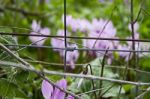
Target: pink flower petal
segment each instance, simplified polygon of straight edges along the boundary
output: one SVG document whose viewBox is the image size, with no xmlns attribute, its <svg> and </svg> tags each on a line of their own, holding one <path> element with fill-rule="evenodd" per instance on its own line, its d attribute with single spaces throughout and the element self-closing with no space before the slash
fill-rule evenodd
<svg viewBox="0 0 150 99">
<path fill-rule="evenodd" d="M 45 41 L 46 38 L 44 37 L 39 37 L 33 36 L 29 36 L 30 41 L 35 44 L 38 45 L 43 45 Z M 29 33 L 32 34 L 36 34 L 37 36 L 37 33 L 33 32 Z"/>
<path fill-rule="evenodd" d="M 33 32 L 29 33 L 31 34 L 40 35 L 38 34 L 43 35 L 49 35 L 50 33 L 50 29 L 48 28 L 41 28 L 39 23 L 38 23 L 34 20 L 33 19 L 32 26 L 31 25 Z M 43 45 L 47 37 L 44 37 L 40 36 L 42 37 L 38 36 L 40 37 L 34 36 L 29 36 L 30 41 L 35 44 L 37 45 L 41 45 L 39 46 Z"/>
<path fill-rule="evenodd" d="M 45 99 L 51 99 L 51 96 L 53 91 L 53 87 L 50 83 L 45 80 L 43 80 L 41 90 L 43 95 Z"/>
<path fill-rule="evenodd" d="M 68 94 L 67 99 L 74 99 L 74 97 L 70 95 L 69 96 Z"/>
<path fill-rule="evenodd" d="M 39 23 L 36 22 L 36 20 L 33 20 L 32 23 L 31 28 L 32 26 L 32 30 L 35 32 L 38 32 L 39 31 L 41 27 Z"/>
<path fill-rule="evenodd" d="M 65 93 L 56 88 L 55 87 L 54 93 L 52 97 L 52 99 L 65 99 Z M 67 87 L 67 81 L 64 79 L 63 79 L 58 82 L 57 83 L 58 86 L 64 89 L 68 88 Z"/>
<path fill-rule="evenodd" d="M 48 28 L 44 28 L 40 30 L 40 33 L 44 35 L 50 35 L 50 29 Z"/>
</svg>

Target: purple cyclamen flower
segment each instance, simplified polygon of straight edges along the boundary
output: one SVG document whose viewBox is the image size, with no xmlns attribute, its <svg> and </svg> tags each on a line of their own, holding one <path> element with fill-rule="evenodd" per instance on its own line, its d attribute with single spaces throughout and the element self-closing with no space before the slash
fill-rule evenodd
<svg viewBox="0 0 150 99">
<path fill-rule="evenodd" d="M 131 59 L 132 54 L 131 56 L 130 53 L 131 52 L 125 52 L 119 51 L 121 52 L 118 52 L 120 56 L 120 57 L 125 58 L 125 61 L 129 61 L 127 60 Z M 130 50 L 130 47 L 129 46 L 124 44 L 125 45 L 118 45 L 118 50 Z"/>
<path fill-rule="evenodd" d="M 116 27 L 115 29 L 111 21 L 107 22 L 108 20 L 101 19 L 97 20 L 99 19 L 93 19 L 92 24 L 91 32 L 94 33 L 96 33 L 98 36 L 100 33 L 100 37 L 107 37 L 105 38 L 110 37 L 112 38 L 115 37 L 116 33 Z"/>
<path fill-rule="evenodd" d="M 84 33 L 89 31 L 91 27 L 91 25 L 89 21 L 85 19 L 77 19 L 78 23 L 78 30 Z"/>
<path fill-rule="evenodd" d="M 50 33 L 50 32 L 49 28 L 41 28 L 40 23 L 37 23 L 34 19 L 31 26 L 31 27 L 33 31 L 29 34 L 35 35 L 33 34 L 38 35 L 49 35 Z M 46 39 L 46 37 L 30 36 L 29 35 L 29 40 L 30 38 L 31 42 L 37 45 L 43 45 Z"/>
<path fill-rule="evenodd" d="M 94 19 L 92 22 L 92 27 L 89 34 L 87 35 L 90 37 L 94 37 L 98 38 L 96 37 L 109 38 L 115 38 L 116 32 L 116 30 L 113 26 L 112 22 L 110 22 L 107 24 L 106 25 L 107 21 L 108 20 L 99 19 L 101 20 Z M 97 40 L 97 41 L 95 40 L 88 40 L 87 42 L 88 44 L 89 42 L 88 47 L 91 48 L 94 46 L 94 48 L 101 49 L 105 49 L 109 47 L 109 49 L 113 48 L 113 42 L 111 41 L 105 40 L 101 40 L 103 41 Z M 95 44 L 95 41 L 97 42 Z M 105 29 L 104 27 L 105 25 Z"/>
<path fill-rule="evenodd" d="M 91 27 L 88 33 L 88 37 L 92 37 L 99 38 L 97 37 L 104 38 L 117 38 L 115 37 L 116 35 L 116 27 L 115 29 L 111 21 L 107 22 L 108 20 L 101 19 L 97 20 L 99 19 L 93 19 L 92 24 L 91 22 Z M 115 41 L 105 40 L 83 40 L 83 45 L 91 49 L 93 48 L 98 49 L 115 49 L 117 44 L 119 43 Z M 90 51 L 91 56 L 92 55 L 96 55 L 98 57 L 102 57 L 104 54 L 104 52 L 102 52 L 98 51 L 97 53 L 92 51 Z M 109 54 L 108 61 L 109 65 L 111 63 L 113 56 L 112 57 L 112 52 L 108 52 L 107 54 Z"/>
<path fill-rule="evenodd" d="M 45 80 L 43 80 L 41 88 L 42 93 L 45 99 L 65 99 L 65 96 L 66 94 L 57 88 L 52 86 L 50 83 Z M 61 88 L 63 88 L 65 91 L 67 88 L 67 81 L 64 79 L 63 79 L 59 81 L 55 84 Z M 74 99 L 74 97 L 73 97 L 69 95 L 68 95 L 67 99 Z"/>
<path fill-rule="evenodd" d="M 72 32 L 76 32 L 78 30 L 79 26 L 79 21 L 75 19 L 72 18 L 69 22 L 68 20 L 67 23 L 69 26 L 67 27 L 71 27 L 72 31 Z"/>
<path fill-rule="evenodd" d="M 67 63 L 70 64 L 71 68 L 74 69 L 75 67 L 75 63 L 77 60 L 79 56 L 79 54 L 78 50 L 73 50 L 75 51 L 67 51 L 66 60 Z M 70 44 L 69 47 L 72 48 L 77 48 L 79 47 L 75 44 Z M 64 56 L 63 55 L 63 57 L 64 57 Z"/>
<path fill-rule="evenodd" d="M 135 50 L 139 51 L 140 50 L 149 50 L 150 48 L 150 44 L 145 42 L 135 42 Z M 140 34 L 138 33 L 139 25 L 140 24 L 136 23 L 134 25 L 134 38 L 136 39 L 140 39 Z M 132 42 L 127 42 L 128 46 L 130 46 L 130 49 L 132 49 Z M 144 53 L 140 54 L 139 52 L 139 57 L 143 57 L 145 55 L 149 53 Z M 131 26 L 131 24 L 129 24 L 128 27 L 130 31 L 132 31 Z M 129 38 L 128 36 L 128 39 L 132 39 L 131 35 Z"/>
<path fill-rule="evenodd" d="M 92 37 L 99 38 L 97 37 L 104 38 L 115 38 L 116 32 L 116 30 L 113 25 L 112 22 L 108 22 L 107 24 L 107 20 L 99 19 L 101 20 L 93 19 L 92 24 L 92 26 L 89 32 L 88 37 Z M 93 48 L 93 47 L 97 49 L 105 49 L 110 48 L 108 49 L 114 48 L 114 43 L 116 42 L 105 40 L 87 40 L 83 42 L 85 47 L 86 46 L 89 48 Z M 105 25 L 105 29 L 104 27 Z"/>
<path fill-rule="evenodd" d="M 72 15 L 67 15 L 66 18 L 66 26 L 70 28 L 71 28 L 72 32 L 80 31 L 84 33 L 85 32 L 86 32 L 90 29 L 91 25 L 89 21 L 85 19 L 76 18 L 78 19 L 76 19 L 71 16 Z M 64 21 L 64 17 L 62 17 L 63 19 L 62 19 L 64 23 Z"/>
<path fill-rule="evenodd" d="M 69 15 L 67 16 L 66 17 L 66 26 L 70 28 L 71 28 L 72 32 L 76 32 L 78 30 L 82 32 L 86 32 L 90 29 L 91 25 L 89 21 L 85 19 L 78 19 L 80 18 L 76 19 L 74 18 L 70 15 Z M 63 18 L 63 20 L 64 20 L 64 19 Z"/>
<path fill-rule="evenodd" d="M 75 19 L 71 17 L 73 16 L 69 15 L 67 16 L 66 17 L 66 26 L 71 28 L 72 32 L 76 32 L 79 26 L 79 22 Z M 64 14 L 62 17 L 62 21 L 64 22 Z"/>
<path fill-rule="evenodd" d="M 128 41 L 126 46 L 125 44 L 123 45 L 118 45 L 118 49 L 121 50 L 131 50 L 132 48 L 132 42 L 130 41 Z M 124 60 L 127 61 L 131 59 L 133 55 L 132 56 L 132 52 L 130 55 L 130 52 L 118 52 L 121 57 L 126 59 Z M 135 23 L 134 26 L 134 37 L 135 39 L 139 39 L 139 33 L 137 31 L 139 27 L 138 23 Z M 140 48 L 140 47 L 138 43 L 139 42 L 135 42 L 135 50 L 139 50 Z M 128 27 L 130 31 L 132 31 L 131 26 L 131 24 L 129 24 Z M 127 37 L 127 39 L 132 39 L 131 35 L 130 37 Z"/>
<path fill-rule="evenodd" d="M 64 40 L 66 39 L 62 38 L 53 38 L 52 37 L 51 42 L 52 47 L 61 48 L 65 48 L 65 44 Z M 58 30 L 57 35 L 58 36 L 64 36 L 64 30 Z M 63 55 L 63 50 L 57 49 L 52 49 L 55 51 L 59 52 L 62 57 Z M 67 36 L 71 35 L 69 34 L 71 33 L 67 32 Z M 69 40 L 68 38 L 67 40 Z M 67 43 L 67 45 L 68 45 L 68 44 Z"/>
<path fill-rule="evenodd" d="M 67 51 L 67 53 L 66 60 L 69 65 L 70 63 L 71 68 L 74 69 L 75 67 L 74 63 L 76 62 L 79 56 L 79 52 L 76 50 L 72 51 Z M 52 38 L 51 41 L 51 45 L 56 48 L 65 48 L 65 45 L 64 38 Z M 64 52 L 65 54 L 65 51 L 64 50 L 58 49 L 52 49 L 55 51 L 59 52 L 60 56 L 64 58 L 65 56 Z M 64 36 L 64 30 L 60 30 L 57 32 L 57 36 Z M 77 48 L 79 47 L 75 44 L 71 44 L 67 43 L 67 47 L 76 48 Z M 67 36 L 71 35 L 69 34 L 71 33 L 67 32 Z M 68 38 L 67 41 L 69 40 Z"/>
<path fill-rule="evenodd" d="M 41 28 L 40 22 L 37 23 L 35 19 L 34 21 L 33 19 L 31 27 L 34 32 L 39 32 L 39 31 Z"/>
</svg>

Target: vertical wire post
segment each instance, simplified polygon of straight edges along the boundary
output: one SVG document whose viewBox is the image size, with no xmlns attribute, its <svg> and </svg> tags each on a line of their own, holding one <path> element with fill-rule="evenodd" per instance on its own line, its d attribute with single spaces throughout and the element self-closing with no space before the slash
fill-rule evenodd
<svg viewBox="0 0 150 99">
<path fill-rule="evenodd" d="M 66 0 L 64 0 L 64 36 L 65 40 L 64 41 L 65 45 L 65 49 L 64 60 L 64 72 L 66 72 L 66 67 L 67 69 L 66 64 L 67 48 L 67 40 L 66 35 L 67 37 L 66 28 Z M 65 75 L 64 78 L 66 78 Z"/>
<path fill-rule="evenodd" d="M 135 42 L 134 39 L 135 39 L 135 33 L 134 33 L 134 24 L 135 24 L 135 21 L 134 21 L 134 11 L 133 8 L 134 8 L 134 3 L 133 0 L 131 0 L 131 7 L 130 10 L 131 10 L 131 31 L 132 31 L 132 39 L 134 40 L 132 41 L 132 50 L 135 51 Z M 136 63 L 138 63 L 136 62 L 136 52 L 133 52 L 133 66 L 134 68 L 137 68 L 137 66 L 136 66 L 137 64 Z M 136 96 L 138 94 L 138 90 L 139 90 L 138 86 L 136 86 Z M 137 81 L 137 79 L 135 79 Z M 134 77 L 137 78 L 137 77 Z M 137 75 L 136 76 L 137 76 Z"/>
<path fill-rule="evenodd" d="M 135 22 L 134 24 L 134 14 L 133 9 L 134 5 L 133 0 L 131 0 L 131 9 L 130 7 L 131 13 L 131 26 L 132 40 L 133 40 L 132 43 L 132 49 L 134 52 L 135 48 L 135 43 L 134 39 L 135 39 L 134 26 Z M 134 62 L 135 64 L 136 55 L 135 51 L 134 53 L 133 51 L 133 64 L 135 65 Z M 134 66 L 134 67 L 135 67 L 136 66 Z"/>
</svg>

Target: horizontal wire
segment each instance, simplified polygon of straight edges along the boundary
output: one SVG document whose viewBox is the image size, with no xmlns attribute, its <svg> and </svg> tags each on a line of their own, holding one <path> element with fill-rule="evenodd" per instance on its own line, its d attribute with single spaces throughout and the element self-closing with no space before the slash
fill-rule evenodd
<svg viewBox="0 0 150 99">
<path fill-rule="evenodd" d="M 107 40 L 120 41 L 129 41 L 142 42 L 150 42 L 150 39 L 133 39 L 135 40 L 131 39 L 127 39 L 113 38 L 101 38 L 103 37 L 98 38 L 94 37 L 86 37 L 72 36 L 65 36 L 67 37 L 65 38 L 77 39 L 88 39 L 97 40 L 95 39 L 100 40 Z M 20 36 L 31 36 L 44 37 L 57 38 L 64 38 L 66 37 L 62 36 L 50 35 L 46 35 L 40 34 L 42 35 L 38 34 L 33 34 L 19 33 L 6 33 L 0 32 L 0 35 L 7 35 Z"/>
<path fill-rule="evenodd" d="M 51 65 L 56 66 L 64 66 L 64 64 L 60 63 L 52 63 L 40 61 L 34 61 L 26 59 L 24 59 L 28 62 L 33 63 L 38 63 L 44 65 L 48 65 L 53 66 Z M 128 68 L 128 70 L 136 71 L 137 72 L 141 73 L 150 74 L 150 72 L 142 70 L 140 70 L 132 68 Z M 125 67 L 121 66 L 117 66 L 107 65 L 103 68 L 110 68 L 121 69 L 125 69 Z M 81 67 L 82 66 L 83 67 L 87 65 L 89 63 L 84 63 L 86 64 L 75 64 L 73 65 Z M 92 64 L 92 66 L 100 67 L 100 65 L 96 65 Z M 66 64 L 66 66 L 70 66 L 70 64 Z"/>
<path fill-rule="evenodd" d="M 96 76 L 90 75 L 78 74 L 68 73 L 64 73 L 55 71 L 51 71 L 44 69 L 43 71 L 39 71 L 33 68 L 26 67 L 25 65 L 12 62 L 4 61 L 0 61 L 0 66 L 11 66 L 21 68 L 25 70 L 28 70 L 33 72 L 51 75 L 65 76 L 79 78 L 89 79 L 98 80 L 109 81 L 110 82 L 123 84 L 127 84 L 141 86 L 150 86 L 150 83 L 144 82 L 135 82 L 122 80 L 110 78 Z"/>
<path fill-rule="evenodd" d="M 86 46 L 82 46 L 84 45 L 77 43 L 68 41 L 70 42 L 68 43 L 71 43 L 79 45 L 85 48 L 90 48 Z M 101 52 L 96 51 L 98 52 L 95 53 L 99 53 L 103 55 L 103 53 Z M 28 47 L 26 47 L 26 46 L 22 48 L 21 47 L 21 50 Z M 32 45 L 36 44 L 35 42 L 33 43 L 29 44 Z M 64 40 L 57 38 L 55 38 L 63 41 L 64 41 Z M 18 28 L 21 29 L 25 30 L 24 29 L 24 28 Z M 19 29 L 16 27 L 13 27 L 14 28 L 16 28 Z M 18 50 L 16 51 L 20 51 L 20 49 Z M 42 40 L 38 40 L 40 41 Z M 114 61 L 116 61 L 115 59 Z M 1 27 L 1 26 L 0 25 L 0 27 Z M 29 28 L 29 30 L 30 30 L 30 29 Z M 109 55 L 108 54 L 108 56 L 109 56 Z M 119 62 L 119 61 L 118 60 L 118 62 Z M 37 40 L 36 43 L 37 41 L 38 42 Z"/>
<path fill-rule="evenodd" d="M 125 50 L 111 49 L 97 49 L 91 48 L 93 49 L 87 48 L 74 48 L 76 47 L 72 48 L 68 47 L 69 48 L 63 48 L 48 46 L 43 46 L 35 45 L 31 45 L 19 44 L 21 45 L 15 44 L 3 44 L 8 47 L 9 46 L 15 46 L 19 47 L 17 46 L 22 47 L 36 48 L 43 48 L 56 49 L 63 50 L 72 51 L 76 50 L 81 51 L 106 51 L 107 50 L 113 52 L 135 52 L 148 53 L 150 52 L 150 50 Z"/>
</svg>

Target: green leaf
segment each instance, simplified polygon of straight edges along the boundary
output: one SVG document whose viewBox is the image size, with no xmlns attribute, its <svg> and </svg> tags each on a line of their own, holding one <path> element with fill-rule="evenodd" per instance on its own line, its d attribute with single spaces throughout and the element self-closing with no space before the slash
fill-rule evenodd
<svg viewBox="0 0 150 99">
<path fill-rule="evenodd" d="M 5 33 L 12 33 L 12 29 L 8 27 L 0 27 L 0 32 Z"/>
<path fill-rule="evenodd" d="M 0 37 L 0 41 L 1 43 L 12 44 L 17 44 L 17 38 L 10 35 L 1 35 Z M 6 33 L 12 33 L 13 31 L 11 28 L 7 27 L 0 27 L 0 32 L 8 34 Z"/>
<path fill-rule="evenodd" d="M 83 94 L 82 96 L 81 94 L 81 99 L 91 99 L 87 94 Z"/>
<path fill-rule="evenodd" d="M 93 90 L 92 80 L 91 82 L 91 80 L 87 80 L 82 78 L 76 78 L 69 87 L 69 91 L 70 90 L 76 93 L 80 93 L 87 92 Z M 102 85 L 103 91 L 102 89 L 101 93 L 105 93 L 103 96 L 105 98 L 112 97 L 116 97 L 118 94 L 120 87 L 121 86 L 107 81 L 102 81 Z M 101 69 L 102 68 L 96 66 L 101 66 L 99 59 L 99 58 L 95 59 L 94 61 L 90 62 L 93 74 L 96 76 L 99 76 L 101 72 L 100 73 Z M 105 68 L 104 71 L 104 73 L 103 77 L 111 78 L 116 79 L 120 78 L 119 77 L 119 75 L 115 73 L 110 69 L 109 68 Z M 97 89 L 99 88 L 100 82 L 98 81 L 94 81 L 95 87 Z M 125 93 L 124 88 L 122 88 L 121 92 L 122 94 Z M 90 95 L 91 98 L 93 98 L 93 93 L 91 93 L 87 95 Z M 88 73 L 90 76 L 90 68 L 88 68 Z M 113 86 L 110 90 L 109 88 L 113 85 Z M 105 92 L 108 88 L 109 89 L 106 93 Z M 96 93 L 98 94 L 98 90 Z"/>
<path fill-rule="evenodd" d="M 134 87 L 131 85 L 126 84 L 128 85 L 123 85 L 125 91 L 128 92 Z"/>
<path fill-rule="evenodd" d="M 101 66 L 100 59 L 101 58 L 97 58 L 91 62 L 90 63 L 90 64 L 92 68 L 93 73 L 95 76 L 99 76 L 101 72 L 101 67 L 97 67 L 100 66 Z M 104 68 L 104 72 L 103 76 L 109 78 L 117 78 L 120 76 L 116 73 L 112 72 L 113 71 L 109 68 Z M 90 74 L 90 68 L 88 68 L 88 74 Z"/>
<path fill-rule="evenodd" d="M 19 44 L 17 42 L 17 38 L 12 36 L 7 35 L 4 35 L 0 36 L 0 41 L 1 43 L 10 44 Z"/>
<path fill-rule="evenodd" d="M 150 92 L 148 92 L 144 95 L 143 99 L 149 99 L 150 97 Z"/>
<path fill-rule="evenodd" d="M 9 35 L 0 35 L 0 43 L 5 44 L 18 44 L 17 39 L 16 37 Z M 4 51 L 0 49 L 0 59 L 4 59 L 2 58 L 6 59 L 6 58 L 10 60 L 15 60 L 13 58 L 9 56 L 9 54 Z M 5 29 L 3 30 L 0 26 L 0 32 L 4 32 L 3 33 L 7 32 L 8 33 L 12 31 L 12 30 L 8 28 L 9 29 Z M 16 47 L 12 47 L 13 46 L 9 47 L 10 51 L 11 49 L 13 53 L 14 50 L 15 49 L 19 48 L 15 46 Z M 17 54 L 17 53 L 16 52 L 16 54 Z"/>
<path fill-rule="evenodd" d="M 10 81 L 9 81 L 5 79 L 1 78 L 0 81 L 0 96 L 5 97 L 9 97 L 13 98 L 14 97 L 27 98 L 27 96 L 23 93 L 24 92 L 20 90 L 17 85 L 16 85 Z"/>
</svg>

